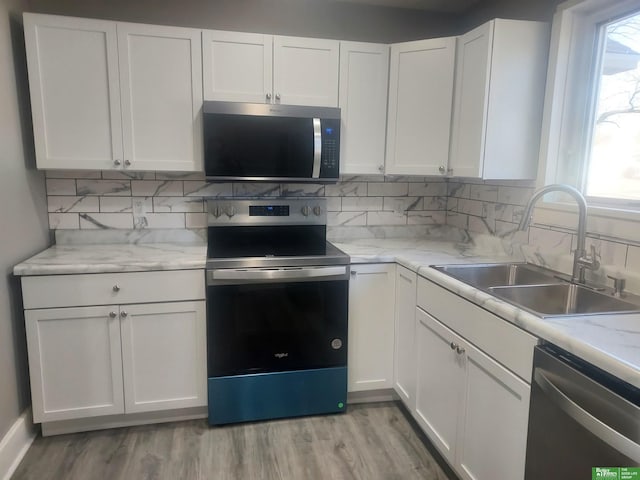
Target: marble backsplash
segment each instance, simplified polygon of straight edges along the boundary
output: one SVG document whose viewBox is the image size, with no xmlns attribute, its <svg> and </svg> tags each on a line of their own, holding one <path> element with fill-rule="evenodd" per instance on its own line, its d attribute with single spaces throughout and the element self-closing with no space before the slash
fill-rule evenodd
<svg viewBox="0 0 640 480">
<path fill-rule="evenodd" d="M 447 226 L 466 229 L 473 236 L 480 234 L 494 235 L 502 238 L 506 248 L 519 251 L 527 260 L 538 264 L 542 264 L 567 273 L 571 272 L 573 256 L 572 252 L 576 247 L 576 238 L 575 231 L 554 226 L 537 224 L 531 226 L 527 232 L 516 232 L 526 204 L 535 188 L 535 181 L 502 181 L 454 180 L 448 181 L 447 200 Z M 586 272 L 590 280 L 602 284 L 608 284 L 607 275 L 640 275 L 640 245 L 620 238 L 608 237 L 588 232 L 587 249 L 594 245 L 601 267 L 595 272 Z M 640 280 L 635 290 L 640 291 Z"/>
<path fill-rule="evenodd" d="M 50 228 L 56 232 L 81 230 L 110 230 L 201 229 L 206 227 L 206 199 L 214 197 L 294 197 L 317 196 L 326 197 L 329 229 L 336 237 L 423 235 L 430 227 L 446 224 L 447 184 L 443 179 L 428 179 L 424 177 L 356 176 L 343 177 L 341 182 L 332 185 L 251 183 L 208 183 L 201 174 L 166 174 L 159 172 L 68 171 L 47 171 L 46 178 L 49 222 Z"/>
</svg>

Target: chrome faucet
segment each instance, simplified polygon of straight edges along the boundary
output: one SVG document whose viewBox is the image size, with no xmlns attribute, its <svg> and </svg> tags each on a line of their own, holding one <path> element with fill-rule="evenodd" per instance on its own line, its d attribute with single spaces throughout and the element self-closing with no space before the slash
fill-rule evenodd
<svg viewBox="0 0 640 480">
<path fill-rule="evenodd" d="M 566 193 L 572 196 L 575 200 L 578 206 L 578 214 L 577 247 L 574 253 L 573 268 L 571 281 L 585 284 L 585 269 L 596 270 L 600 266 L 598 262 L 594 245 L 591 246 L 591 256 L 587 255 L 585 244 L 586 244 L 586 234 L 587 204 L 585 198 L 578 190 L 571 186 L 562 184 L 551 184 L 543 187 L 534 192 L 527 205 L 523 216 L 519 225 L 519 230 L 526 230 L 530 223 L 535 203 L 543 196 L 548 193 L 554 191 L 558 191 Z"/>
</svg>

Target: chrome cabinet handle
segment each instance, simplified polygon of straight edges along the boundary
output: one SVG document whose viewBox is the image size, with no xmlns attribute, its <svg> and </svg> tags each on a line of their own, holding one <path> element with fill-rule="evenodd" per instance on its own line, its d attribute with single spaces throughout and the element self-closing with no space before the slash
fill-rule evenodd
<svg viewBox="0 0 640 480">
<path fill-rule="evenodd" d="M 121 318 L 126 318 L 128 315 L 129 314 L 125 311 L 122 311 L 120 314 Z"/>
<path fill-rule="evenodd" d="M 384 165 L 379 165 L 378 168 L 378 169 L 382 174 L 384 171 Z"/>
<path fill-rule="evenodd" d="M 130 166 L 131 165 L 131 161 L 127 159 L 124 161 L 124 165 L 126 166 Z"/>
<path fill-rule="evenodd" d="M 351 276 L 355 276 L 357 275 L 357 271 L 353 270 L 351 270 L 350 273 Z"/>
<path fill-rule="evenodd" d="M 465 349 L 461 347 L 457 346 L 456 349 L 457 354 L 460 355 L 464 354 L 465 353 Z"/>
<path fill-rule="evenodd" d="M 122 289 L 121 288 L 118 284 L 115 284 L 112 288 L 112 289 L 114 292 L 118 292 Z"/>
<path fill-rule="evenodd" d="M 267 100 L 271 100 L 272 96 L 273 95 L 269 92 L 267 93 L 266 94 L 266 98 Z"/>
<path fill-rule="evenodd" d="M 446 167 L 442 165 L 439 167 L 439 171 L 442 175 L 443 174 L 446 172 Z"/>
<path fill-rule="evenodd" d="M 455 343 L 452 341 L 450 344 L 450 348 L 453 350 L 455 350 L 459 348 L 459 346 Z"/>
<path fill-rule="evenodd" d="M 117 315 L 118 314 L 114 311 L 112 311 L 109 313 L 109 317 L 111 318 L 115 318 Z"/>
<path fill-rule="evenodd" d="M 115 166 L 119 166 L 121 165 L 121 161 L 119 159 L 115 159 L 113 163 L 114 163 Z"/>
<path fill-rule="evenodd" d="M 281 97 L 280 93 L 276 93 L 275 98 L 277 99 L 275 100 L 280 100 L 281 98 Z"/>
</svg>

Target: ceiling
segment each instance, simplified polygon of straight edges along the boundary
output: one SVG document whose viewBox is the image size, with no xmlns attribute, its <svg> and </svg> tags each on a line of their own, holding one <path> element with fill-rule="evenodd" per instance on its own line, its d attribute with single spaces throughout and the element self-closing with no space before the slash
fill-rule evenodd
<svg viewBox="0 0 640 480">
<path fill-rule="evenodd" d="M 429 11 L 447 13 L 460 13 L 481 2 L 483 0 L 337 0 L 341 2 L 365 4 L 381 6 Z"/>
</svg>

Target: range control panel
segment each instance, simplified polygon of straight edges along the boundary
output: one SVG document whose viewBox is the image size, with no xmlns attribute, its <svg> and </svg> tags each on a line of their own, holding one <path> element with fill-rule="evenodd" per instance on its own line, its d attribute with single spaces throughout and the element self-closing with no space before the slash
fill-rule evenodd
<svg viewBox="0 0 640 480">
<path fill-rule="evenodd" d="M 258 199 L 236 200 L 212 199 L 207 202 L 208 226 L 236 224 L 240 225 L 326 225 L 326 199 L 309 197 L 304 199 Z"/>
</svg>

